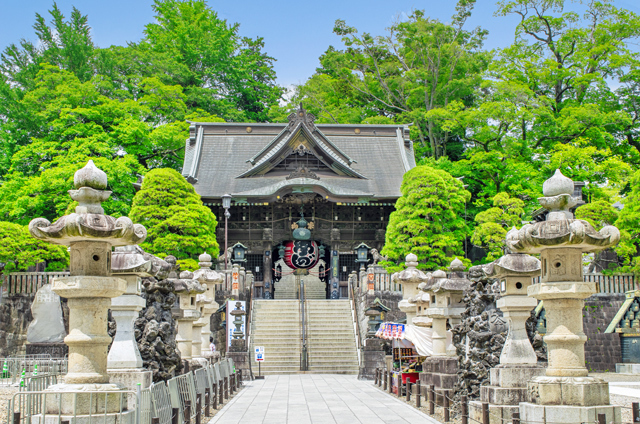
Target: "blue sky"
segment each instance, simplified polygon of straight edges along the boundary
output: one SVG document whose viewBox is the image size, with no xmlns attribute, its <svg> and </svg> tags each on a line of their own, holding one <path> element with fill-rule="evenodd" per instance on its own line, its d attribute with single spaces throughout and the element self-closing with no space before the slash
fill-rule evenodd
<svg viewBox="0 0 640 424">
<path fill-rule="evenodd" d="M 303 82 L 312 75 L 318 64 L 318 58 L 329 45 L 341 46 L 340 38 L 331 32 L 336 19 L 344 19 L 348 25 L 373 34 L 382 34 L 393 21 L 415 9 L 425 10 L 427 15 L 445 21 L 449 20 L 454 11 L 456 0 L 369 0 L 281 1 L 234 0 L 230 1 L 208 1 L 209 5 L 225 20 L 240 23 L 240 35 L 253 37 L 260 36 L 265 38 L 265 51 L 276 59 L 275 67 L 279 84 L 286 86 Z M 94 42 L 97 46 L 124 45 L 130 41 L 137 41 L 142 37 L 144 25 L 153 21 L 152 0 L 58 0 L 58 5 L 65 15 L 69 17 L 72 6 L 76 6 L 82 13 L 88 16 Z M 35 40 L 33 26 L 36 11 L 48 19 L 52 0 L 0 0 L 0 49 L 23 38 Z M 469 22 L 469 27 L 482 26 L 490 31 L 486 46 L 490 48 L 503 47 L 511 43 L 517 19 L 513 17 L 493 17 L 496 0 L 478 0 L 474 13 Z M 640 2 L 636 0 L 614 0 L 615 4 L 640 14 Z"/>
</svg>

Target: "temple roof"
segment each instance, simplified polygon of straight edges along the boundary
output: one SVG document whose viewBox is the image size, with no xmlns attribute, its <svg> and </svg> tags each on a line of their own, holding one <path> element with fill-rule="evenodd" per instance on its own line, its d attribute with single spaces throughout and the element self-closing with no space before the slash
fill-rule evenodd
<svg viewBox="0 0 640 424">
<path fill-rule="evenodd" d="M 206 200 L 218 199 L 227 192 L 237 199 L 262 199 L 266 201 L 277 196 L 294 192 L 315 192 L 332 200 L 355 201 L 399 198 L 403 174 L 415 166 L 412 143 L 409 139 L 408 125 L 359 125 L 315 124 L 313 115 L 301 109 L 290 115 L 288 124 L 234 123 L 191 123 L 190 138 L 186 140 L 184 164 L 182 174 L 191 182 L 198 193 Z"/>
</svg>

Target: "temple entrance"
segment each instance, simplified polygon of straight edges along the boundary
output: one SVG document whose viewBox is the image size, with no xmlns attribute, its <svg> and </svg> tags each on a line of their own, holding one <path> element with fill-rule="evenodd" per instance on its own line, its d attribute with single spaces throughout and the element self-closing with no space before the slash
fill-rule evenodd
<svg viewBox="0 0 640 424">
<path fill-rule="evenodd" d="M 329 268 L 327 264 L 328 251 L 321 241 L 314 241 L 316 251 L 312 253 L 312 259 L 313 265 L 308 269 L 296 268 L 296 265 L 305 266 L 310 266 L 309 258 L 298 258 L 299 263 L 292 263 L 291 259 L 287 260 L 284 246 L 292 242 L 290 241 L 283 241 L 278 248 L 272 251 L 273 263 L 273 288 L 271 298 L 278 299 L 295 299 L 299 298 L 299 281 L 301 277 L 305 283 L 305 291 L 307 299 L 331 299 L 331 290 L 329 286 Z"/>
</svg>

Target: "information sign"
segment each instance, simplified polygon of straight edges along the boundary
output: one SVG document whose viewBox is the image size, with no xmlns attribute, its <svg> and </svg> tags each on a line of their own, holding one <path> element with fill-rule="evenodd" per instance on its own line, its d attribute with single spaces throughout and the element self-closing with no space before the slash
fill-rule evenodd
<svg viewBox="0 0 640 424">
<path fill-rule="evenodd" d="M 255 361 L 258 362 L 264 361 L 264 347 L 262 346 L 256 346 L 255 349 Z"/>
</svg>

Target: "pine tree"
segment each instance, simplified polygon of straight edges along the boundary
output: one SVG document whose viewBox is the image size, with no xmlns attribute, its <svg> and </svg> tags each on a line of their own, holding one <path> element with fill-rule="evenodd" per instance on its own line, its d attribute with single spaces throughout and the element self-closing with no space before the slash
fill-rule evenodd
<svg viewBox="0 0 640 424">
<path fill-rule="evenodd" d="M 144 225 L 147 229 L 148 235 L 146 241 L 140 245 L 144 250 L 160 257 L 171 255 L 175 256 L 182 265 L 183 269 L 194 269 L 198 268 L 196 259 L 198 255 L 204 252 L 216 257 L 219 252 L 219 248 L 215 236 L 217 221 L 215 216 L 210 209 L 203 205 L 201 199 L 192 186 L 175 170 L 165 168 L 152 170 L 146 174 L 139 192 L 134 196 L 132 208 L 129 216 L 134 222 Z"/>
<path fill-rule="evenodd" d="M 463 255 L 463 242 L 467 233 L 467 226 L 464 219 L 465 204 L 470 198 L 470 193 L 464 189 L 462 182 L 454 178 L 448 172 L 425 166 L 418 166 L 407 172 L 404 176 L 401 188 L 401 196 L 396 203 L 396 211 L 391 214 L 386 234 L 386 242 L 382 254 L 388 257 L 389 261 L 383 263 L 391 273 L 400 270 L 407 254 L 412 253 L 417 255 L 420 269 L 432 270 L 450 264 L 452 256 Z"/>
</svg>

